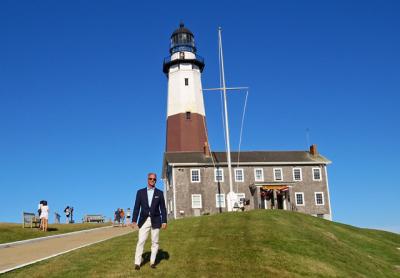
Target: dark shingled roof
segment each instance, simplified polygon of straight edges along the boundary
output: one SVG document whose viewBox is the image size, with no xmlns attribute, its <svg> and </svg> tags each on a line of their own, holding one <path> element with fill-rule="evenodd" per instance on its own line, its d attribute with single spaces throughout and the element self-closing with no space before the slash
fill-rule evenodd
<svg viewBox="0 0 400 278">
<path fill-rule="evenodd" d="M 244 151 L 240 153 L 239 159 L 240 163 L 255 163 L 253 164 L 262 163 L 292 163 L 294 164 L 299 163 L 303 164 L 307 163 L 314 164 L 327 164 L 332 163 L 328 159 L 319 154 L 315 156 L 311 155 L 309 151 Z M 164 162 L 177 164 L 184 163 L 214 164 L 211 158 L 206 156 L 200 152 L 169 152 L 164 154 Z M 220 163 L 225 164 L 227 163 L 226 152 L 212 152 L 215 165 Z M 232 164 L 237 163 L 239 152 L 231 152 L 231 158 Z"/>
</svg>

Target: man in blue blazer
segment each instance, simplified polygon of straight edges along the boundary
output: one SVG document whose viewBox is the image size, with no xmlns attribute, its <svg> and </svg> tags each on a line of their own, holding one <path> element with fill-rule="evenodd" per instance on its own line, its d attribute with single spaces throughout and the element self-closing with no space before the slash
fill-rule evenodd
<svg viewBox="0 0 400 278">
<path fill-rule="evenodd" d="M 155 261 L 158 250 L 158 244 L 160 228 L 166 229 L 167 225 L 167 216 L 163 192 L 155 187 L 157 177 L 155 173 L 148 173 L 148 183 L 147 187 L 137 191 L 132 220 L 132 226 L 134 227 L 139 226 L 139 232 L 135 255 L 135 269 L 139 271 L 142 260 L 142 256 L 144 245 L 150 231 L 151 231 L 151 238 L 152 242 L 151 249 L 150 266 L 155 269 Z M 140 215 L 138 225 L 137 222 L 140 210 Z"/>
</svg>

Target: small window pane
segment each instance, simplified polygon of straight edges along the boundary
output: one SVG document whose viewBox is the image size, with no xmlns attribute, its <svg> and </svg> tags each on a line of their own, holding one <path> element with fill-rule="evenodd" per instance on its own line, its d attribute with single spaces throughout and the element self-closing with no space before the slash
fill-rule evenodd
<svg viewBox="0 0 400 278">
<path fill-rule="evenodd" d="M 255 169 L 255 181 L 263 181 L 264 179 L 263 174 L 263 170 L 262 168 L 259 168 Z"/>
<path fill-rule="evenodd" d="M 224 181 L 223 174 L 223 169 L 215 169 L 215 182 L 222 182 Z"/>
<path fill-rule="evenodd" d="M 202 208 L 202 203 L 201 194 L 192 194 L 192 208 Z"/>
<path fill-rule="evenodd" d="M 185 78 L 185 86 L 188 86 L 189 85 L 189 81 L 188 78 Z"/>
<path fill-rule="evenodd" d="M 315 196 L 316 200 L 316 204 L 318 205 L 322 205 L 324 204 L 323 195 L 322 193 L 316 193 Z"/>
<path fill-rule="evenodd" d="M 243 182 L 244 180 L 243 173 L 243 169 L 235 169 L 235 181 L 238 182 Z"/>
<path fill-rule="evenodd" d="M 200 170 L 196 169 L 192 169 L 191 172 L 191 182 L 200 182 Z"/>
<path fill-rule="evenodd" d="M 299 205 L 303 205 L 304 203 L 303 196 L 304 195 L 300 193 L 296 193 L 296 204 Z"/>
<path fill-rule="evenodd" d="M 295 168 L 297 169 L 293 169 L 293 174 L 295 182 L 296 181 L 300 181 L 302 180 L 301 173 L 301 169 Z"/>
<path fill-rule="evenodd" d="M 313 179 L 316 180 L 321 180 L 321 175 L 320 168 L 313 168 Z"/>
<path fill-rule="evenodd" d="M 281 181 L 282 179 L 282 169 L 274 169 L 274 176 L 276 181 Z"/>
<path fill-rule="evenodd" d="M 219 208 L 224 208 L 225 206 L 225 194 L 216 194 L 216 207 Z"/>
</svg>

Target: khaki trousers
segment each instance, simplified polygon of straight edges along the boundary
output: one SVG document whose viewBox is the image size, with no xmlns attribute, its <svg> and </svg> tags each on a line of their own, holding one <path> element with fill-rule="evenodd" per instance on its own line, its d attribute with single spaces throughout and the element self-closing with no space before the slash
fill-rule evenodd
<svg viewBox="0 0 400 278">
<path fill-rule="evenodd" d="M 138 240 L 136 248 L 135 257 L 135 265 L 141 265 L 142 261 L 142 255 L 145 243 L 147 239 L 149 233 L 151 230 L 151 242 L 152 240 L 151 251 L 150 264 L 154 264 L 158 250 L 159 244 L 158 245 L 159 237 L 159 233 L 160 229 L 153 229 L 151 226 L 151 221 L 150 217 L 148 217 L 143 225 L 139 230 Z"/>
</svg>

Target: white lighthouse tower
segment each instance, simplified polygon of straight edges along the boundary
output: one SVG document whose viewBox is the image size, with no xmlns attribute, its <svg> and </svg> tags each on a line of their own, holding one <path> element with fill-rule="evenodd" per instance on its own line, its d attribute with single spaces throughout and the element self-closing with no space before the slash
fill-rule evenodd
<svg viewBox="0 0 400 278">
<path fill-rule="evenodd" d="M 168 76 L 168 93 L 167 116 L 166 152 L 204 152 L 205 148 L 208 148 L 207 135 L 205 120 L 205 112 L 202 91 L 201 74 L 204 67 L 204 59 L 196 54 L 197 50 L 195 45 L 193 33 L 181 23 L 178 29 L 173 32 L 171 36 L 170 47 L 170 56 L 164 59 L 163 68 L 163 72 Z"/>
</svg>

